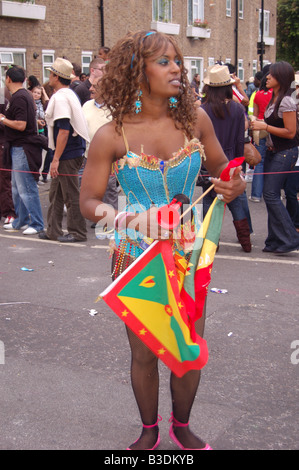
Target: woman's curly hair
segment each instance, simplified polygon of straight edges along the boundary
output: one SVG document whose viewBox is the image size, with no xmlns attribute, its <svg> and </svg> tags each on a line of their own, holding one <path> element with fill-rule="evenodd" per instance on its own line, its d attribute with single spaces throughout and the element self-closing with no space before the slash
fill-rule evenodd
<svg viewBox="0 0 299 470">
<path fill-rule="evenodd" d="M 177 106 L 169 109 L 169 114 L 174 120 L 177 127 L 185 131 L 190 140 L 193 136 L 193 129 L 196 117 L 194 102 L 194 95 L 190 86 L 186 70 L 183 64 L 183 56 L 173 38 L 158 32 L 138 31 L 133 33 L 129 32 L 124 38 L 118 41 L 111 51 L 109 57 L 109 61 L 105 69 L 105 73 L 99 84 L 99 92 L 103 101 L 111 112 L 112 117 L 116 123 L 116 128 L 119 133 L 120 131 L 125 114 L 135 113 L 135 104 L 141 83 L 148 80 L 145 73 L 145 60 L 162 51 L 167 49 L 169 43 L 173 45 L 181 62 L 181 93 L 176 97 L 178 101 Z"/>
</svg>

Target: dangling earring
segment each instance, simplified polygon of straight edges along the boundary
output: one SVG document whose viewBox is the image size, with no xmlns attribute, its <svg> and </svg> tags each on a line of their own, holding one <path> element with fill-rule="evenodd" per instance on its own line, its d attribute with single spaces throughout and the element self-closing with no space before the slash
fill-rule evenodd
<svg viewBox="0 0 299 470">
<path fill-rule="evenodd" d="M 142 92 L 140 89 L 137 96 L 138 97 L 136 101 L 135 102 L 135 113 L 137 114 L 141 112 L 142 108 L 142 102 L 141 100 Z"/>
<path fill-rule="evenodd" d="M 169 107 L 171 108 L 175 108 L 177 107 L 177 103 L 178 101 L 176 97 L 170 97 L 169 100 Z"/>
</svg>

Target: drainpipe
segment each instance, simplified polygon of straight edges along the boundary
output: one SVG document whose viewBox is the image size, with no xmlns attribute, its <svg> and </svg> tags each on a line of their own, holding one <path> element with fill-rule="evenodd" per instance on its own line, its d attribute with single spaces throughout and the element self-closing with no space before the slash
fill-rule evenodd
<svg viewBox="0 0 299 470">
<path fill-rule="evenodd" d="M 100 12 L 100 16 L 101 32 L 101 46 L 103 46 L 105 45 L 104 28 L 104 0 L 101 0 L 99 7 Z"/>
<path fill-rule="evenodd" d="M 263 51 L 264 35 L 264 0 L 262 0 L 261 3 L 261 48 L 260 63 L 261 71 L 263 68 L 263 59 L 264 55 Z"/>
<path fill-rule="evenodd" d="M 235 61 L 236 73 L 237 75 L 238 65 L 238 39 L 239 17 L 239 0 L 236 0 L 235 3 L 235 10 L 236 8 L 235 17 Z"/>
</svg>

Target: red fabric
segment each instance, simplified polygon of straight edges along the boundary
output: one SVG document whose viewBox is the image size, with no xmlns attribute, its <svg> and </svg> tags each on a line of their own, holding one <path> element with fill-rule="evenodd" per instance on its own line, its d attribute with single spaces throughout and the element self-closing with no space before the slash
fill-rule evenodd
<svg viewBox="0 0 299 470">
<path fill-rule="evenodd" d="M 229 181 L 233 175 L 235 167 L 241 166 L 244 161 L 244 157 L 238 157 L 233 160 L 229 161 L 228 165 L 227 166 L 222 172 L 220 176 L 220 179 L 223 181 Z"/>
<path fill-rule="evenodd" d="M 270 90 L 266 92 L 263 90 L 258 90 L 256 94 L 254 99 L 254 103 L 258 105 L 259 109 L 258 119 L 264 119 L 264 113 L 272 97 L 272 90 Z"/>
</svg>

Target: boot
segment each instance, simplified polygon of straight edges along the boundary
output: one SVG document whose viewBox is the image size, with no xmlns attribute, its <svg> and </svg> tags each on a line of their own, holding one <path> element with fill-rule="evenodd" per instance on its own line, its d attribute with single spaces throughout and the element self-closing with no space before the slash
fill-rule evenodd
<svg viewBox="0 0 299 470">
<path fill-rule="evenodd" d="M 246 252 L 251 252 L 251 251 L 250 230 L 247 218 L 245 218 L 237 221 L 233 221 L 236 230 L 237 236 L 238 239 L 245 253 Z"/>
</svg>

